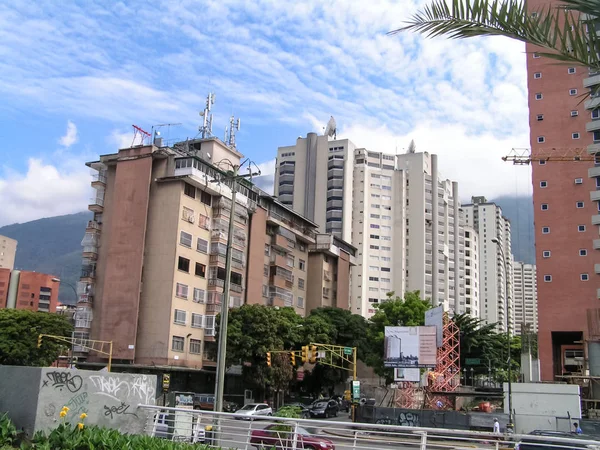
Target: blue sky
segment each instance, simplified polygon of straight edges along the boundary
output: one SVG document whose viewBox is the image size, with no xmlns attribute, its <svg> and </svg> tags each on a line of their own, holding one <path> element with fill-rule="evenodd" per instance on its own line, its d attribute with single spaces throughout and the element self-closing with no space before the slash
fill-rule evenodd
<svg viewBox="0 0 600 450">
<path fill-rule="evenodd" d="M 513 147 L 528 147 L 524 45 L 499 38 L 452 41 L 441 39 L 427 40 L 409 33 L 391 37 L 384 33 L 400 25 L 423 3 L 411 1 L 306 0 L 298 3 L 266 0 L 240 1 L 127 1 L 36 2 L 12 0 L 0 6 L 0 225 L 84 210 L 90 196 L 89 171 L 82 163 L 132 141 L 132 123 L 148 130 L 158 123 L 183 123 L 170 129 L 168 138 L 195 137 L 207 92 L 216 92 L 214 133 L 221 138 L 231 113 L 242 119 L 242 129 L 237 136 L 238 149 L 262 166 L 265 174 L 272 172 L 277 147 L 295 142 L 296 137 L 311 131 L 320 131 L 332 114 L 338 123 L 338 134 L 374 151 L 401 152 L 413 138 L 419 151 L 438 152 L 443 176 L 459 181 L 463 199 L 473 195 L 529 194 L 529 169 L 512 167 L 499 159 Z"/>
</svg>

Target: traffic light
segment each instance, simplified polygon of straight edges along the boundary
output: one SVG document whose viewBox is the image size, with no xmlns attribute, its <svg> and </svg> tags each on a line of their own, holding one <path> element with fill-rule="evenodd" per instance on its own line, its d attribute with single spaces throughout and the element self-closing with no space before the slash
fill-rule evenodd
<svg viewBox="0 0 600 450">
<path fill-rule="evenodd" d="M 302 346 L 301 351 L 301 357 L 302 363 L 306 363 L 308 360 L 308 346 Z"/>
<path fill-rule="evenodd" d="M 294 352 L 290 352 L 290 361 L 293 367 L 294 366 L 296 365 L 295 353 Z"/>
<path fill-rule="evenodd" d="M 44 337 L 40 334 L 38 337 L 37 344 L 37 348 L 40 348 L 42 343 L 42 338 Z"/>
<path fill-rule="evenodd" d="M 312 345 L 310 349 L 311 350 L 310 361 L 311 364 L 315 364 L 317 359 L 317 346 Z"/>
<path fill-rule="evenodd" d="M 267 352 L 267 366 L 271 367 L 271 352 Z"/>
</svg>

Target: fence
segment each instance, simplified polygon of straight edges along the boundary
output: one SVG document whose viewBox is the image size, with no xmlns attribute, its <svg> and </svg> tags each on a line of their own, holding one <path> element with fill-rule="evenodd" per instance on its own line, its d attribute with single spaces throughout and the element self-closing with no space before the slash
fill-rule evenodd
<svg viewBox="0 0 600 450">
<path fill-rule="evenodd" d="M 361 424 L 334 420 L 310 420 L 281 418 L 270 416 L 246 416 L 239 414 L 223 413 L 146 405 L 140 405 L 137 412 L 141 417 L 145 412 L 146 422 L 145 432 L 150 436 L 193 444 L 206 444 L 214 448 L 230 449 L 293 450 L 299 449 L 324 450 L 391 450 L 400 447 L 413 447 L 421 449 L 479 448 L 497 450 L 515 446 L 526 438 L 527 450 L 552 448 L 556 450 L 585 448 L 588 444 L 600 449 L 600 442 L 585 439 L 548 436 L 495 435 L 487 433 L 414 426 L 405 426 Z"/>
</svg>

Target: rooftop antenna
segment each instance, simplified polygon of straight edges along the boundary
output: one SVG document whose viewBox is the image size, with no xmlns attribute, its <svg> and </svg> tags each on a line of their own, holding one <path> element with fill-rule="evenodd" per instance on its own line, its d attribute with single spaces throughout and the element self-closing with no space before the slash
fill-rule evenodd
<svg viewBox="0 0 600 450">
<path fill-rule="evenodd" d="M 228 142 L 229 147 L 233 148 L 234 149 L 236 148 L 236 144 L 235 139 L 236 132 L 240 130 L 240 124 L 241 122 L 239 117 L 236 121 L 233 115 L 230 118 L 230 120 Z"/>
<path fill-rule="evenodd" d="M 150 138 L 151 136 L 152 135 L 141 128 L 135 125 L 132 125 L 134 132 L 133 140 L 131 146 L 132 147 L 134 147 L 137 138 L 139 137 L 140 141 L 140 145 L 144 145 L 146 139 Z"/>
<path fill-rule="evenodd" d="M 216 97 L 214 93 L 209 93 L 207 97 L 205 110 L 198 114 L 203 118 L 203 124 L 199 128 L 199 130 L 203 139 L 212 136 L 212 130 L 213 116 L 210 112 L 214 103 Z"/>
<path fill-rule="evenodd" d="M 181 123 L 166 123 L 164 124 L 160 124 L 152 126 L 151 132 L 153 143 L 158 147 L 162 147 L 163 141 L 162 133 L 161 133 L 160 129 L 167 126 L 168 132 L 167 134 L 169 134 L 171 125 L 172 126 L 180 126 L 183 124 Z"/>
<path fill-rule="evenodd" d="M 338 139 L 337 138 L 337 129 L 336 122 L 333 116 L 330 116 L 330 118 L 325 129 L 324 135 L 329 137 L 333 137 L 334 140 Z"/>
</svg>

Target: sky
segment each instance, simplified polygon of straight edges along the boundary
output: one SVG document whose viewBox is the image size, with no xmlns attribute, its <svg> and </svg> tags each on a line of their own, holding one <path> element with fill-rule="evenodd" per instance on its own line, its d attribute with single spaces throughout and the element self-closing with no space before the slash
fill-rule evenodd
<svg viewBox="0 0 600 450">
<path fill-rule="evenodd" d="M 333 114 L 338 126 L 338 136 L 373 151 L 403 153 L 413 138 L 418 150 L 438 154 L 442 176 L 458 181 L 463 201 L 474 195 L 530 195 L 530 170 L 501 161 L 501 156 L 529 145 L 524 44 L 501 38 L 478 38 L 467 40 L 427 39 L 409 32 L 389 37 L 386 33 L 401 26 L 424 2 L 412 0 L 309 0 L 286 2 L 272 0 L 166 1 L 103 1 L 37 2 L 14 0 L 0 5 L 0 226 L 85 210 L 92 195 L 90 170 L 83 163 L 131 144 L 134 124 L 149 131 L 157 124 L 181 124 L 163 128 L 163 136 L 170 140 L 196 137 L 207 92 L 216 93 L 213 134 L 222 138 L 231 115 L 242 118 L 237 140 L 238 149 L 262 168 L 261 185 L 268 189 L 278 146 L 290 145 L 310 131 L 320 132 Z"/>
</svg>

